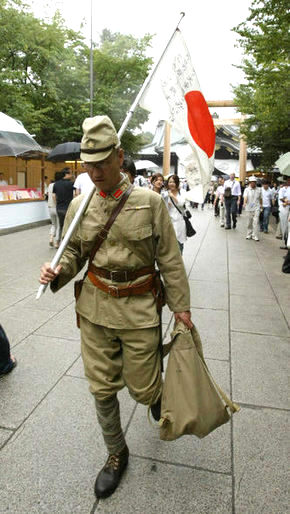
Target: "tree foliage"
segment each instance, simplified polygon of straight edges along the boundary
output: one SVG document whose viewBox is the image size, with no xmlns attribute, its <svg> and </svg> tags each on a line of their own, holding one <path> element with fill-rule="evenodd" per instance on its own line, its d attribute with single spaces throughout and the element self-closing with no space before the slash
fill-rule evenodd
<svg viewBox="0 0 290 514">
<path fill-rule="evenodd" d="M 21 120 L 29 132 L 36 135 L 36 139 L 40 144 L 50 146 L 66 141 L 80 140 L 82 120 L 90 114 L 89 69 L 90 51 L 81 34 L 67 28 L 57 11 L 51 22 L 37 19 L 20 0 L 0 0 L 0 110 L 17 119 Z M 93 48 L 94 83 L 93 114 L 109 114 L 118 129 L 121 125 L 129 108 L 147 75 L 151 60 L 144 55 L 151 38 L 148 34 L 140 40 L 129 36 L 104 30 L 99 44 Z M 135 135 L 135 131 L 147 118 L 147 114 L 139 108 L 121 142 L 127 151 L 131 153 L 137 151 L 141 144 L 141 136 Z"/>
<path fill-rule="evenodd" d="M 146 56 L 146 49 L 150 44 L 151 36 L 147 35 L 140 39 L 137 39 L 130 35 L 123 35 L 119 33 L 113 33 L 106 28 L 101 35 L 100 45 L 94 50 L 94 94 L 93 111 L 99 114 L 106 114 L 110 116 L 118 130 L 122 124 L 148 73 L 152 60 Z M 147 112 L 140 108 L 137 108 L 129 124 L 130 131 L 126 131 L 122 139 L 122 145 L 132 153 L 136 153 L 142 144 L 142 136 L 134 134 L 136 129 L 140 129 L 142 125 L 148 118 Z"/>
<path fill-rule="evenodd" d="M 88 93 L 88 76 L 86 59 L 84 53 L 84 45 L 81 35 L 65 28 L 58 13 L 49 24 L 37 19 L 19 2 L 2 2 L 0 9 L 0 22 L 1 26 L 0 37 L 0 110 L 22 121 L 28 130 L 33 133 L 40 144 L 49 145 L 79 137 L 80 131 L 80 115 L 82 119 L 87 113 Z"/>
<path fill-rule="evenodd" d="M 281 154 L 289 150 L 289 111 L 287 107 L 289 100 L 289 17 L 288 1 L 284 0 L 253 0 L 250 10 L 250 15 L 246 21 L 232 29 L 240 35 L 239 44 L 243 48 L 245 57 L 240 67 L 244 72 L 246 81 L 234 89 L 235 99 L 241 112 L 248 115 L 241 128 L 246 137 L 250 146 L 262 149 L 262 166 L 266 169 L 270 169 Z"/>
</svg>

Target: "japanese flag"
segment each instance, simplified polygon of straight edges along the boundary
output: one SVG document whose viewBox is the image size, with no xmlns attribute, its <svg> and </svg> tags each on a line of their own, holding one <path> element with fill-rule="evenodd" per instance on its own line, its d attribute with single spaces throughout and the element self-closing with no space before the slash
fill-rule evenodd
<svg viewBox="0 0 290 514">
<path fill-rule="evenodd" d="M 190 190 L 188 197 L 191 201 L 202 203 L 208 189 L 214 166 L 215 132 L 213 121 L 206 102 L 200 88 L 196 74 L 193 68 L 190 55 L 179 29 L 177 29 L 141 99 L 140 106 L 147 110 L 158 113 L 160 119 L 166 120 L 178 130 L 185 138 L 188 143 L 178 156 L 185 167 L 186 176 Z"/>
</svg>

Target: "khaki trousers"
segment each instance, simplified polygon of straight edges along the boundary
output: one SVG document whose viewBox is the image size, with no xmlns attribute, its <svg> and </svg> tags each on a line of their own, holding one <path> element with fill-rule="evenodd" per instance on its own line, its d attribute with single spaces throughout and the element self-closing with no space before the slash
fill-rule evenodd
<svg viewBox="0 0 290 514">
<path fill-rule="evenodd" d="M 105 443 L 110 453 L 116 453 L 124 447 L 125 442 L 121 427 L 117 393 L 126 385 L 131 396 L 138 402 L 146 405 L 155 404 L 161 394 L 162 388 L 162 380 L 159 349 L 158 350 L 159 336 L 159 327 L 153 327 L 145 329 L 112 329 L 93 324 L 85 318 L 80 315 L 81 347 L 85 373 L 90 385 L 90 390 L 95 399 L 98 420 L 101 426 Z"/>
<path fill-rule="evenodd" d="M 247 237 L 258 238 L 259 236 L 259 217 L 260 211 L 261 210 L 257 209 L 254 211 L 248 211 L 248 216 L 247 233 Z"/>
</svg>

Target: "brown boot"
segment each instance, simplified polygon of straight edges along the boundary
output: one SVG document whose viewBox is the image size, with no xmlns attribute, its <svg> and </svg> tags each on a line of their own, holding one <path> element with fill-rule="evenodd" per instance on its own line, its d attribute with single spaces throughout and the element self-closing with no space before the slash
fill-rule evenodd
<svg viewBox="0 0 290 514">
<path fill-rule="evenodd" d="M 97 498 L 105 498 L 111 495 L 115 490 L 118 486 L 121 479 L 123 473 L 128 463 L 129 451 L 127 444 L 122 451 L 116 454 L 109 455 L 105 465 L 99 473 L 96 479 L 94 490 Z"/>
</svg>

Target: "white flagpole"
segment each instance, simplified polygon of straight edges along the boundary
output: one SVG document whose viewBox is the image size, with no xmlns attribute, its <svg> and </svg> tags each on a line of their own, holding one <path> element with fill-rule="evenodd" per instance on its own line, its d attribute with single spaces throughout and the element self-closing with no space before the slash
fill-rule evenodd
<svg viewBox="0 0 290 514">
<path fill-rule="evenodd" d="M 119 137 L 121 137 L 125 131 L 128 124 L 138 105 L 145 91 L 153 77 L 165 53 L 173 38 L 175 33 L 179 26 L 185 14 L 184 12 L 181 12 L 181 17 L 170 38 L 167 44 L 160 57 L 145 80 L 142 87 L 139 92 L 129 111 L 128 112 L 126 117 L 118 133 Z"/>
<path fill-rule="evenodd" d="M 79 223 L 81 218 L 87 207 L 92 197 L 95 190 L 95 185 L 92 185 L 91 189 L 81 203 L 72 222 L 69 227 L 51 263 L 51 268 L 55 270 L 59 262 L 70 239 Z M 125 119 L 121 127 L 118 132 L 119 140 L 121 138 L 126 129 L 128 124 L 138 105 L 145 91 L 157 69 L 175 33 L 178 28 L 181 21 L 185 15 L 185 13 L 181 12 L 181 17 L 170 38 L 166 46 L 159 59 L 145 80 Z M 36 296 L 36 300 L 40 298 L 47 288 L 47 284 L 42 284 L 39 288 Z"/>
</svg>

